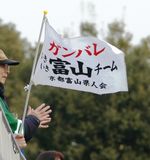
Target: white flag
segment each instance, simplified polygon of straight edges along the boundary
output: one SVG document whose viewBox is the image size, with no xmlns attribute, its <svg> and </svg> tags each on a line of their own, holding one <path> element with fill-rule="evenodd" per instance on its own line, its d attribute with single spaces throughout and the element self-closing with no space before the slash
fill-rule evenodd
<svg viewBox="0 0 150 160">
<path fill-rule="evenodd" d="M 124 58 L 124 54 L 122 51 L 106 42 L 93 37 L 85 37 L 71 38 L 73 39 L 67 38 L 62 38 L 49 24 L 47 20 L 45 23 L 45 37 L 43 47 L 36 66 L 35 72 L 33 76 L 32 80 L 35 85 L 39 84 L 71 89 L 89 92 L 100 94 L 112 93 L 120 91 L 128 91 L 127 79 L 126 74 L 126 67 Z"/>
</svg>

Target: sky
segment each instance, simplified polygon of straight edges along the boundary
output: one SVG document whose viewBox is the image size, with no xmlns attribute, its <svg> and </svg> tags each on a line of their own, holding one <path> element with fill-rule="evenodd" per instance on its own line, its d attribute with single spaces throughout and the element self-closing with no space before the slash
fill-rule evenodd
<svg viewBox="0 0 150 160">
<path fill-rule="evenodd" d="M 102 34 L 98 36 L 100 38 L 107 33 L 107 25 L 115 20 L 119 20 L 123 19 L 126 25 L 126 31 L 127 31 L 133 34 L 133 38 L 132 42 L 137 45 L 141 39 L 147 37 L 150 33 L 150 22 L 149 18 L 150 12 L 150 0 L 37 0 L 39 1 L 31 0 L 0 0 L 0 18 L 3 23 L 12 23 L 16 25 L 16 30 L 20 32 L 22 38 L 26 38 L 31 44 L 35 44 L 38 40 L 44 9 L 48 11 L 47 17 L 51 26 L 60 34 L 67 32 L 71 38 L 74 37 L 80 36 L 79 30 L 79 26 L 81 22 L 87 21 L 92 22 L 96 24 L 97 30 Z M 42 33 L 42 38 L 44 37 L 44 33 Z"/>
</svg>

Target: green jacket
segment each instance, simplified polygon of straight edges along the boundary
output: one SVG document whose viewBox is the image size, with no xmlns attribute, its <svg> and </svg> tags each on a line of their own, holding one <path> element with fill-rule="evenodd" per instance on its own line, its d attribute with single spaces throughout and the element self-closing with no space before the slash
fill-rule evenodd
<svg viewBox="0 0 150 160">
<path fill-rule="evenodd" d="M 9 110 L 7 103 L 0 97 L 0 106 L 4 112 L 8 121 L 13 132 L 14 133 L 17 127 L 18 120 L 17 119 Z"/>
</svg>

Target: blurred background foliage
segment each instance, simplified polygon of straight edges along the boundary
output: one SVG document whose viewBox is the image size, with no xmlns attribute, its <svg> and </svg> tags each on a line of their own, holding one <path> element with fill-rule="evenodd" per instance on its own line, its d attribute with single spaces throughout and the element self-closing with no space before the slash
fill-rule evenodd
<svg viewBox="0 0 150 160">
<path fill-rule="evenodd" d="M 27 147 L 25 150 L 27 159 L 34 160 L 37 155 L 42 151 L 47 150 L 58 150 L 64 153 L 65 157 L 65 160 L 149 160 L 150 154 L 150 98 L 148 98 L 150 94 L 150 35 L 144 38 L 136 45 L 132 44 L 132 33 L 126 32 L 125 23 L 121 20 L 116 20 L 108 25 L 108 31 L 104 39 L 124 51 L 126 60 L 129 92 L 122 92 L 113 94 L 101 95 L 52 87 L 42 86 L 33 86 L 29 103 L 33 108 L 43 102 L 50 105 L 53 111 L 52 114 L 52 121 L 48 129 L 39 129 L 34 138 L 29 142 Z M 16 67 L 11 67 L 11 72 L 6 85 L 6 93 L 11 111 L 20 117 L 22 116 L 26 95 L 24 90 L 24 86 L 29 83 L 33 60 L 35 52 L 36 44 L 33 46 L 25 39 L 21 38 L 20 34 L 16 29 L 15 25 L 11 23 L 5 24 L 0 19 L 0 48 L 4 50 L 7 54 L 7 56 L 20 61 L 20 65 Z M 99 35 L 95 23 L 83 22 L 80 26 L 81 35 L 91 35 L 95 36 Z"/>
</svg>

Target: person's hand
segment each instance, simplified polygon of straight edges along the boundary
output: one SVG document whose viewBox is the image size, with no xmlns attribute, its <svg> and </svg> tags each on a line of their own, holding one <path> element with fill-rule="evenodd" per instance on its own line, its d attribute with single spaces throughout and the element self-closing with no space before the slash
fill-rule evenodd
<svg viewBox="0 0 150 160">
<path fill-rule="evenodd" d="M 40 128 L 47 128 L 50 126 L 48 125 L 51 120 L 50 114 L 52 111 L 50 108 L 50 106 L 48 106 L 43 103 L 44 104 L 42 104 L 35 109 L 34 109 L 30 107 L 29 106 L 28 115 L 33 115 L 37 117 L 40 121 L 39 129 Z"/>
<path fill-rule="evenodd" d="M 17 134 L 15 134 L 14 137 L 17 143 L 20 148 L 24 148 L 28 145 L 27 144 L 23 135 Z"/>
</svg>

